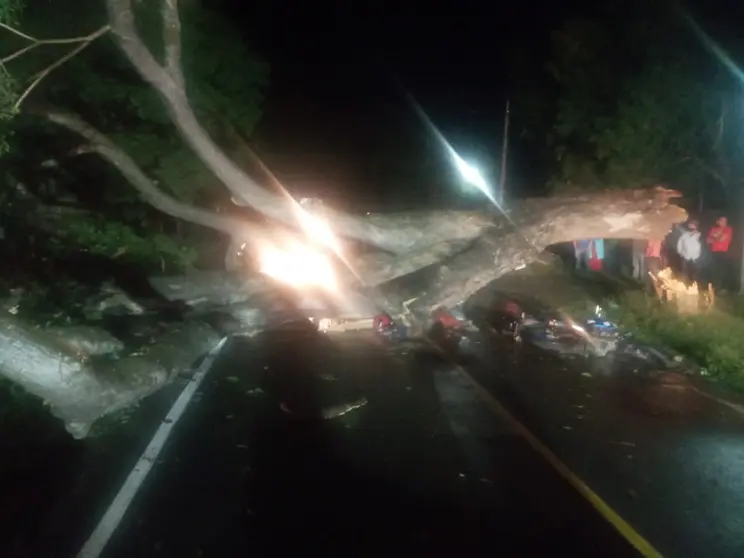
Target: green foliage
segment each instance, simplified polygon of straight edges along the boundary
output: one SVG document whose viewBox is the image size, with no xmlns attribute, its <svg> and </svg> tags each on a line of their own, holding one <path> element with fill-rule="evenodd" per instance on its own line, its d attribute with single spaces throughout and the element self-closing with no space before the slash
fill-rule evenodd
<svg viewBox="0 0 744 558">
<path fill-rule="evenodd" d="M 180 140 L 164 107 L 155 90 L 143 82 L 109 37 L 104 37 L 59 68 L 41 84 L 36 95 L 62 107 L 68 107 L 83 114 L 87 120 L 111 136 L 154 178 L 179 199 L 191 202 L 199 191 L 220 185 L 206 168 Z M 190 100 L 200 123 L 220 142 L 227 124 L 245 136 L 252 132 L 260 118 L 263 94 L 268 78 L 268 68 L 243 41 L 238 29 L 218 14 L 205 9 L 182 9 L 182 62 Z M 39 37 L 70 37 L 88 34 L 106 22 L 105 4 L 100 0 L 91 10 L 91 3 L 74 0 L 58 0 L 24 15 L 23 30 Z M 28 77 L 69 51 L 69 46 L 49 45 L 23 56 L 13 67 L 14 75 Z M 139 3 L 137 17 L 146 41 L 158 55 L 160 31 L 159 2 Z"/>
<path fill-rule="evenodd" d="M 18 95 L 18 85 L 13 77 L 4 66 L 0 65 L 0 155 L 6 153 L 10 148 L 10 139 L 12 135 L 12 122 L 17 112 L 15 106 Z"/>
<path fill-rule="evenodd" d="M 744 392 L 744 298 L 738 296 L 735 300 L 718 301 L 733 310 L 730 314 L 718 311 L 693 316 L 680 314 L 626 282 L 609 280 L 607 276 L 595 274 L 578 275 L 565 269 L 563 265 L 556 261 L 555 265 L 534 264 L 522 270 L 511 273 L 498 279 L 494 286 L 504 292 L 520 293 L 535 298 L 576 318 L 585 317 L 598 302 L 612 319 L 639 338 L 653 344 L 675 350 L 706 370 L 709 377 L 727 387 Z"/>
<path fill-rule="evenodd" d="M 744 118 L 741 105 L 741 87 L 701 46 L 696 38 L 670 14 L 654 12 L 648 6 L 638 12 L 642 17 L 623 24 L 612 14 L 600 13 L 593 18 L 567 21 L 552 34 L 547 71 L 558 94 L 546 141 L 552 154 L 554 165 L 553 186 L 589 187 L 641 187 L 667 181 L 693 195 L 708 186 L 730 194 L 744 175 L 740 156 Z"/>
<path fill-rule="evenodd" d="M 181 244 L 171 236 L 158 233 L 150 234 L 146 237 L 136 233 L 131 227 L 117 222 L 112 222 L 102 217 L 95 221 L 70 222 L 66 231 L 72 241 L 87 248 L 91 253 L 112 258 L 129 259 L 151 269 L 183 270 L 193 265 L 196 258 L 195 252 L 190 248 Z"/>
<path fill-rule="evenodd" d="M 739 391 L 744 391 L 744 346 L 741 341 L 744 337 L 744 318 L 717 311 L 698 315 L 680 315 L 671 308 L 636 292 L 628 294 L 617 300 L 618 304 L 615 308 L 613 317 L 626 328 L 642 338 L 676 350 L 706 370 L 711 378 Z"/>
<path fill-rule="evenodd" d="M 11 134 L 11 130 L 10 123 L 17 112 L 15 105 L 18 95 L 19 90 L 17 81 L 2 63 L 0 64 L 0 155 L 7 152 L 9 148 L 9 138 Z M 0 0 L 0 23 L 7 25 L 13 25 L 17 24 L 23 9 L 23 0 Z"/>
<path fill-rule="evenodd" d="M 49 74 L 34 90 L 29 99 L 72 110 L 113 139 L 164 190 L 181 201 L 193 203 L 224 187 L 182 141 L 156 91 L 143 81 L 109 36 L 105 35 Z M 228 138 L 248 137 L 260 118 L 264 91 L 268 78 L 268 67 L 243 41 L 239 29 L 218 13 L 202 8 L 200 2 L 181 7 L 182 31 L 182 63 L 192 108 L 208 133 L 230 153 Z M 103 214 L 115 222 L 73 223 L 67 236 L 98 254 L 138 259 L 143 265 L 186 267 L 194 258 L 192 251 L 156 232 L 164 227 L 152 219 L 143 224 L 144 214 L 152 214 L 140 200 L 136 192 L 111 165 L 88 154 L 82 164 L 62 159 L 67 176 L 57 175 L 57 183 L 78 184 L 78 198 L 83 184 L 106 184 L 91 197 Z M 0 75 L 0 155 L 8 149 L 9 132 L 13 132 L 12 157 L 15 168 L 29 167 L 36 173 L 41 160 L 54 159 L 80 145 L 80 138 L 38 119 L 16 117 L 13 107 L 20 92 L 45 68 L 70 52 L 77 44 L 43 44 L 6 63 Z M 40 40 L 86 36 L 106 23 L 107 17 L 104 0 L 58 0 L 34 3 L 33 8 L 22 12 L 22 0 L 0 0 L 0 20 Z M 137 2 L 136 7 L 138 28 L 158 59 L 162 58 L 160 2 Z M 0 56 L 6 56 L 30 45 L 29 41 L 5 29 L 0 29 Z"/>
<path fill-rule="evenodd" d="M 16 25 L 24 7 L 24 0 L 0 0 L 0 23 L 3 23 L 7 25 Z"/>
</svg>

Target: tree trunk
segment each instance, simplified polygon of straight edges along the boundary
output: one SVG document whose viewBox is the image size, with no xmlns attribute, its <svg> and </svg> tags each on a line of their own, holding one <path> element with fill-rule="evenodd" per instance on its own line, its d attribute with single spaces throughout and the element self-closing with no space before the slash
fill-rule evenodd
<svg viewBox="0 0 744 558">
<path fill-rule="evenodd" d="M 659 203 L 642 192 L 623 192 L 614 194 L 605 193 L 550 200 L 532 200 L 522 204 L 521 211 L 495 221 L 483 213 L 465 212 L 424 212 L 363 218 L 328 210 L 327 218 L 337 234 L 369 244 L 402 257 L 381 267 L 376 263 L 364 270 L 373 278 L 366 277 L 361 280 L 367 286 L 394 278 L 457 252 L 482 235 L 490 239 L 477 242 L 472 256 L 458 256 L 467 269 L 473 264 L 476 275 L 468 280 L 458 280 L 451 291 L 465 293 L 492 278 L 496 272 L 480 268 L 513 266 L 516 261 L 524 263 L 535 256 L 527 256 L 532 251 L 541 251 L 547 244 L 584 237 L 618 237 L 621 231 L 625 237 L 662 237 L 666 231 L 644 230 L 651 212 Z M 161 3 L 164 24 L 162 34 L 165 51 L 164 62 L 160 63 L 139 36 L 132 8 L 132 0 L 107 0 L 111 28 L 120 48 L 143 78 L 155 89 L 183 139 L 230 191 L 233 196 L 268 217 L 293 226 L 297 226 L 297 208 L 283 196 L 267 191 L 248 176 L 220 150 L 199 123 L 189 104 L 180 61 L 180 27 L 177 3 L 165 1 Z M 432 299 L 451 300 L 454 295 L 445 295 L 441 277 L 435 294 L 427 295 Z M 660 192 L 656 192 L 665 205 L 674 194 Z M 471 260 L 479 257 L 486 259 L 476 264 Z M 573 222 L 574 218 L 586 220 L 584 224 Z M 526 236 L 526 242 L 520 242 L 519 235 Z M 608 214 L 602 219 L 600 213 L 607 210 Z M 519 232 L 504 232 L 513 228 Z"/>
<path fill-rule="evenodd" d="M 232 236 L 244 236 L 257 235 L 259 228 L 247 222 L 182 203 L 164 192 L 153 183 L 132 158 L 105 135 L 73 113 L 46 106 L 28 105 L 27 110 L 52 122 L 80 136 L 86 143 L 80 146 L 73 154 L 78 155 L 94 153 L 102 157 L 118 169 L 121 173 L 138 192 L 145 202 L 162 212 L 177 218 L 217 230 Z"/>
<path fill-rule="evenodd" d="M 674 224 L 685 220 L 688 216 L 683 209 L 669 203 L 670 199 L 680 197 L 679 193 L 661 188 L 651 190 L 605 191 L 584 195 L 525 200 L 508 213 L 508 222 L 488 231 L 465 249 L 422 271 L 417 278 L 411 277 L 391 282 L 377 291 L 378 299 L 399 308 L 402 301 L 417 298 L 411 310 L 425 314 L 439 306 L 451 307 L 462 301 L 504 274 L 532 263 L 550 245 L 579 239 L 596 238 L 630 239 L 634 238 L 663 239 Z M 412 267 L 403 256 L 380 272 L 365 279 L 368 285 L 381 284 L 385 280 L 404 277 Z M 421 262 L 425 259 L 423 254 L 416 254 Z"/>
<path fill-rule="evenodd" d="M 0 317 L 0 374 L 25 388 L 28 392 L 42 399 L 56 417 L 64 421 L 67 431 L 77 439 L 85 437 L 95 421 L 103 416 L 131 405 L 162 387 L 181 371 L 188 370 L 200 356 L 206 353 L 219 342 L 218 336 L 210 327 L 197 322 L 183 324 L 181 328 L 170 332 L 158 339 L 155 344 L 100 368 L 73 349 L 72 345 L 59 341 L 60 332 L 50 335 L 23 322 L 7 312 Z"/>
<path fill-rule="evenodd" d="M 162 296 L 167 300 L 183 302 L 195 308 L 205 308 L 225 306 L 244 302 L 259 291 L 265 283 L 259 279 L 247 278 L 241 272 L 201 271 L 197 271 L 180 276 L 160 277 L 153 277 L 149 279 L 151 286 Z"/>
<path fill-rule="evenodd" d="M 452 306 L 464 300 L 502 275 L 535 261 L 548 245 L 586 238 L 664 238 L 672 225 L 686 219 L 686 211 L 669 203 L 670 198 L 679 197 L 678 193 L 662 189 L 597 192 L 587 195 L 524 200 L 521 204 L 515 204 L 509 215 L 493 221 L 494 225 L 478 239 L 470 242 L 458 241 L 441 243 L 426 249 L 398 256 L 381 253 L 357 255 L 350 254 L 347 259 L 356 274 L 348 273 L 348 283 L 367 295 L 378 307 L 393 313 L 401 313 L 403 301 L 417 298 L 411 309 L 425 315 L 438 306 Z M 260 286 L 260 281 L 246 280 L 237 275 L 213 273 L 204 275 L 152 279 L 151 283 L 165 298 L 219 305 L 248 299 Z M 438 214 L 429 215 L 432 225 L 438 221 Z M 370 310 L 370 305 L 358 303 L 354 305 Z"/>
<path fill-rule="evenodd" d="M 271 219 L 296 227 L 298 223 L 297 209 L 282 195 L 268 191 L 249 176 L 224 154 L 200 125 L 190 106 L 184 86 L 180 63 L 180 33 L 173 31 L 176 26 L 164 24 L 163 37 L 166 53 L 164 66 L 159 63 L 138 35 L 131 0 L 107 0 L 111 26 L 120 48 L 143 78 L 155 88 L 171 118 L 184 140 L 212 172 L 216 175 L 235 197 Z M 386 251 L 398 254 L 420 249 L 444 241 L 474 239 L 490 224 L 480 214 L 472 212 L 440 211 L 433 228 L 428 214 L 411 213 L 405 216 L 378 215 L 365 218 L 328 209 L 327 216 L 337 234 L 375 246 Z M 164 1 L 162 5 L 165 21 L 178 21 L 176 3 Z"/>
</svg>

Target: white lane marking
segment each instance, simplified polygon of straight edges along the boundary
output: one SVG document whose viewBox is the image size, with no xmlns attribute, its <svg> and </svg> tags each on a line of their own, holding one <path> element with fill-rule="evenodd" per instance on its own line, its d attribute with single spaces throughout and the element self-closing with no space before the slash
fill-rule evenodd
<svg viewBox="0 0 744 558">
<path fill-rule="evenodd" d="M 166 441 L 197 390 L 227 341 L 227 337 L 221 340 L 208 354 L 195 373 L 192 379 L 183 390 L 166 416 L 142 455 L 125 481 L 96 528 L 78 554 L 76 558 L 99 558 L 107 544 L 115 532 L 130 505 L 157 459 Z"/>
</svg>

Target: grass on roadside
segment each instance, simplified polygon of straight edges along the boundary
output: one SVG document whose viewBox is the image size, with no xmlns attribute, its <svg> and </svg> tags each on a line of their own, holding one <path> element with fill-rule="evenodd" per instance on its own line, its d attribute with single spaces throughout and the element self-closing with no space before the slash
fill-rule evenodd
<svg viewBox="0 0 744 558">
<path fill-rule="evenodd" d="M 495 282 L 494 289 L 532 296 L 554 307 L 561 308 L 571 315 L 580 315 L 600 303 L 620 326 L 647 341 L 676 351 L 703 369 L 707 377 L 736 392 L 744 393 L 744 298 L 737 296 L 719 297 L 717 310 L 694 316 L 678 314 L 673 308 L 661 303 L 654 297 L 643 292 L 636 283 L 599 274 L 577 275 L 558 263 L 547 265 L 538 263 L 503 277 Z"/>
<path fill-rule="evenodd" d="M 614 319 L 625 328 L 646 340 L 674 349 L 701 367 L 710 379 L 718 381 L 737 392 L 744 393 L 744 318 L 720 309 L 697 315 L 685 315 L 676 313 L 673 309 L 637 291 L 625 293 L 615 299 L 617 306 L 614 310 Z"/>
</svg>

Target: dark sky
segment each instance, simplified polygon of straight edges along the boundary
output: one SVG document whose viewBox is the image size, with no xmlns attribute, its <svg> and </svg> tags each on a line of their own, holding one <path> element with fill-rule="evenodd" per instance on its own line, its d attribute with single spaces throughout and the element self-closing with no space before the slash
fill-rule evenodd
<svg viewBox="0 0 744 558">
<path fill-rule="evenodd" d="M 537 37 L 560 16 L 562 2 L 544 3 L 528 0 L 497 11 L 494 3 L 444 0 L 437 3 L 409 1 L 301 1 L 271 0 L 254 6 L 245 16 L 246 36 L 266 54 L 272 66 L 272 84 L 264 129 L 288 131 L 295 127 L 292 135 L 332 136 L 327 141 L 345 141 L 357 131 L 368 134 L 413 117 L 396 85 L 396 79 L 410 90 L 443 127 L 471 128 L 485 138 L 500 130 L 505 98 L 505 65 L 510 43 L 531 35 Z"/>
<path fill-rule="evenodd" d="M 567 16 L 592 13 L 589 0 L 553 1 L 525 0 L 507 3 L 468 0 L 429 2 L 409 0 L 256 0 L 233 0 L 233 20 L 241 22 L 247 40 L 258 48 L 271 65 L 272 76 L 265 111 L 257 136 L 259 151 L 285 155 L 274 160 L 280 171 L 294 163 L 312 175 L 345 184 L 330 187 L 386 191 L 377 197 L 388 200 L 396 196 L 395 190 L 408 174 L 418 190 L 410 188 L 408 200 L 420 196 L 438 198 L 445 185 L 416 173 L 425 167 L 424 176 L 439 176 L 446 159 L 430 143 L 430 136 L 406 102 L 400 84 L 410 91 L 458 150 L 496 172 L 502 143 L 504 104 L 509 95 L 507 63 L 511 46 L 521 43 L 539 51 L 551 31 Z M 523 174 L 530 165 L 530 154 L 522 152 L 515 141 L 510 152 L 510 180 L 513 184 L 536 180 Z"/>
<path fill-rule="evenodd" d="M 260 151 L 280 152 L 302 166 L 303 158 L 318 155 L 321 167 L 350 167 L 338 180 L 354 182 L 359 189 L 369 188 L 369 184 L 392 183 L 389 176 L 417 175 L 418 168 L 447 164 L 435 147 L 427 146 L 431 137 L 406 101 L 401 86 L 410 91 L 445 134 L 466 155 L 476 154 L 493 166 L 499 160 L 506 89 L 506 63 L 510 45 L 516 40 L 540 40 L 565 11 L 566 3 L 527 0 L 498 8 L 497 3 L 466 0 L 432 2 L 410 1 L 272 0 L 236 1 L 234 19 L 242 22 L 246 37 L 269 61 L 272 73 L 265 111 L 258 133 Z M 430 191 L 444 186 L 428 184 Z"/>
</svg>

